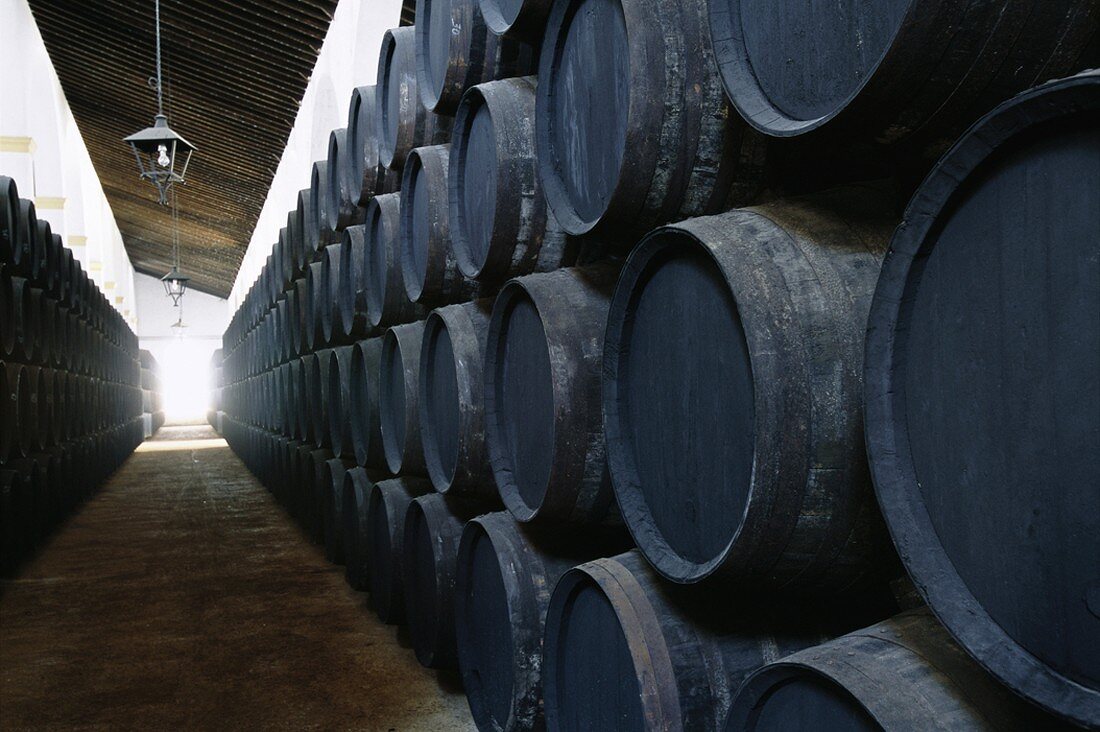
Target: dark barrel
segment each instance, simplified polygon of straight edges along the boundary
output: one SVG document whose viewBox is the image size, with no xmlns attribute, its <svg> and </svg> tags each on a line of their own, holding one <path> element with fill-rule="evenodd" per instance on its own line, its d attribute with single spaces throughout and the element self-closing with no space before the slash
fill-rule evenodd
<svg viewBox="0 0 1100 732">
<path fill-rule="evenodd" d="M 886 258 L 871 309 L 865 373 L 868 451 L 879 503 L 905 565 L 931 607 L 965 649 L 1003 683 L 1039 705 L 1084 726 L 1100 726 L 1100 490 L 1100 238 L 1100 71 L 1045 84 L 1003 104 L 972 128 L 937 165 L 911 201 Z"/>
<path fill-rule="evenodd" d="M 340 278 L 338 301 L 339 307 L 341 336 L 350 339 L 362 338 L 372 333 L 367 317 L 367 311 L 365 281 L 365 259 L 367 252 L 366 226 L 350 226 L 344 231 L 340 247 Z"/>
<path fill-rule="evenodd" d="M 1030 730 L 1063 728 L 1056 721 L 1019 699 L 990 676 L 960 649 L 927 608 L 915 610 L 768 664 L 748 677 L 734 698 L 725 728 L 729 732 L 809 729 L 854 732 L 901 732 L 911 730 Z"/>
<path fill-rule="evenodd" d="M 315 444 L 318 448 L 330 446 L 329 428 L 329 416 L 328 411 L 332 397 L 330 377 L 331 373 L 331 366 L 330 361 L 333 356 L 331 349 L 323 349 L 315 352 L 315 358 L 306 362 L 309 369 L 309 400 L 305 406 L 308 411 L 311 422 L 310 430 Z"/>
<path fill-rule="evenodd" d="M 597 559 L 567 572 L 555 586 L 547 613 L 542 671 L 547 728 L 565 732 L 604 729 L 642 730 L 649 729 L 716 730 L 722 725 L 729 708 L 731 693 L 746 676 L 763 665 L 824 640 L 821 634 L 803 630 L 787 633 L 774 619 L 738 611 L 711 595 L 696 595 L 687 590 L 663 585 L 637 551 L 606 559 Z"/>
<path fill-rule="evenodd" d="M 706 21 L 706 0 L 655 3 L 650 0 L 562 0 L 553 4 L 540 57 L 537 114 L 538 163 L 541 180 L 552 211 L 567 233 L 578 235 L 595 232 L 609 239 L 633 239 L 660 224 L 744 204 L 757 192 L 759 140 L 730 108 L 716 69 Z"/>
<path fill-rule="evenodd" d="M 370 85 L 358 87 L 353 90 L 349 106 L 345 154 L 347 159 L 345 170 L 348 179 L 346 184 L 353 200 L 359 207 L 364 207 L 374 195 L 391 191 L 395 176 L 389 173 L 379 160 L 379 139 L 381 128 L 381 112 L 378 106 L 376 86 Z"/>
<path fill-rule="evenodd" d="M 346 473 L 351 469 L 356 467 L 354 460 L 335 457 L 326 461 L 321 473 L 328 478 L 320 483 L 322 503 L 322 531 L 326 560 L 336 564 L 343 564 L 346 560 L 346 551 L 344 538 L 343 503 L 343 491 Z"/>
<path fill-rule="evenodd" d="M 19 197 L 16 182 L 8 176 L 0 176 L 0 262 L 7 264 L 12 264 L 15 256 L 13 249 L 16 239 L 16 229 L 19 218 Z"/>
<path fill-rule="evenodd" d="M 401 268 L 404 287 L 409 300 L 427 305 L 442 305 L 470 300 L 478 291 L 477 283 L 465 278 L 459 270 L 452 248 L 452 240 L 449 222 L 448 185 L 450 144 L 415 149 L 409 153 L 404 170 L 401 197 Z"/>
<path fill-rule="evenodd" d="M 313 205 L 311 189 L 304 189 L 298 193 L 297 215 L 299 220 L 297 226 L 301 236 L 299 249 L 297 253 L 297 270 L 304 272 L 313 255 L 320 247 L 321 243 L 319 225 L 315 217 L 315 209 Z"/>
<path fill-rule="evenodd" d="M 403 559 L 405 516 L 408 506 L 414 498 L 431 492 L 431 486 L 428 481 L 418 478 L 401 477 L 376 483 L 370 490 L 367 507 L 367 526 L 366 541 L 367 573 L 372 605 L 382 621 L 388 624 L 399 624 L 405 621 L 403 582 Z"/>
<path fill-rule="evenodd" d="M 575 264 L 579 242 L 565 234 L 549 210 L 538 175 L 535 143 L 536 77 L 522 77 L 477 85 L 464 95 L 456 117 L 451 153 L 449 202 L 454 254 L 463 275 L 496 286 L 511 277 L 539 271 L 548 271 Z"/>
<path fill-rule="evenodd" d="M 401 171 L 407 155 L 414 148 L 448 142 L 450 135 L 451 120 L 437 116 L 421 104 L 417 80 L 416 53 L 416 30 L 412 26 L 387 30 L 381 45 L 376 91 L 379 114 L 379 158 L 381 165 L 390 170 Z"/>
<path fill-rule="evenodd" d="M 315 378 L 317 369 L 317 356 L 313 354 L 305 354 L 300 359 L 300 368 L 298 373 L 297 398 L 296 404 L 298 427 L 297 437 L 302 441 L 315 447 L 315 440 L 314 423 L 312 417 L 312 408 L 314 400 L 319 398 L 317 391 L 319 381 Z"/>
<path fill-rule="evenodd" d="M 480 8 L 485 21 L 491 31 L 499 35 L 503 35 L 530 43 L 537 47 L 541 42 L 546 24 L 546 20 L 552 5 L 552 0 L 480 0 Z"/>
<path fill-rule="evenodd" d="M 365 468 L 357 467 L 348 470 L 345 474 L 342 494 L 341 521 L 343 526 L 342 535 L 345 560 L 345 579 L 351 588 L 358 591 L 368 590 L 369 567 L 367 537 L 367 509 L 370 492 L 374 485 Z"/>
<path fill-rule="evenodd" d="M 424 332 L 424 322 L 393 327 L 383 336 L 379 376 L 379 410 L 380 428 L 386 464 L 392 474 L 409 474 L 422 475 L 425 471 L 423 451 L 421 443 L 418 400 L 421 346 Z"/>
<path fill-rule="evenodd" d="M 26 277 L 30 276 L 33 253 L 36 249 L 38 233 L 35 203 L 25 199 L 19 199 L 17 219 L 12 249 L 12 256 L 10 264 L 12 268 L 12 274 Z"/>
<path fill-rule="evenodd" d="M 973 4 L 925 0 L 864 3 L 845 0 L 841 3 L 747 0 L 710 0 L 710 24 L 716 56 L 728 92 L 739 112 L 751 125 L 773 136 L 792 136 L 819 129 L 892 143 L 919 132 L 930 141 L 950 142 L 986 111 L 1005 99 L 1036 84 L 1096 64 L 1096 47 L 1086 52 L 1100 25 L 1100 4 L 1095 0 L 1068 0 L 1055 4 L 1036 4 L 1027 0 Z"/>
<path fill-rule="evenodd" d="M 551 592 L 560 577 L 579 563 L 620 552 L 630 545 L 625 532 L 601 532 L 593 537 L 555 527 L 545 531 L 530 525 L 520 526 L 508 512 L 497 512 L 469 520 L 464 529 L 458 551 L 455 579 L 454 615 L 459 664 L 472 715 L 480 729 L 526 730 L 543 729 L 541 676 L 540 672 L 544 623 Z"/>
<path fill-rule="evenodd" d="M 400 193 L 392 193 L 375 197 L 368 206 L 366 216 L 366 235 L 367 249 L 365 257 L 363 278 L 368 320 L 371 327 L 378 328 L 413 321 L 424 314 L 424 309 L 409 300 L 403 283 L 400 250 Z"/>
<path fill-rule="evenodd" d="M 678 582 L 694 582 L 712 575 L 797 591 L 834 592 L 894 568 L 889 540 L 875 504 L 864 448 L 861 375 L 865 326 L 881 260 L 894 223 L 888 193 L 872 187 L 857 187 L 687 221 L 651 232 L 632 252 L 620 278 L 608 317 L 603 369 L 608 458 L 620 510 L 639 547 L 663 576 Z"/>
<path fill-rule="evenodd" d="M 534 48 L 522 42 L 499 36 L 491 31 L 484 20 L 478 0 L 417 0 L 416 48 L 417 78 L 422 103 L 428 109 L 443 115 L 453 115 L 464 92 L 472 86 L 487 81 L 532 73 L 535 65 Z"/>
<path fill-rule="evenodd" d="M 321 160 L 313 163 L 311 178 L 310 197 L 311 211 L 308 219 L 317 230 L 317 245 L 314 249 L 321 249 L 327 246 L 335 235 L 332 216 L 329 210 L 330 197 L 329 190 L 330 178 L 327 160 Z"/>
<path fill-rule="evenodd" d="M 419 428 L 427 473 L 437 492 L 496 496 L 485 440 L 483 355 L 486 348 L 492 300 L 480 301 L 437 309 L 425 320 L 419 363 L 419 387 L 418 392 Z"/>
<path fill-rule="evenodd" d="M 341 304 L 340 298 L 342 294 L 341 262 L 343 255 L 342 247 L 334 243 L 324 250 L 321 261 L 322 266 L 319 286 L 315 293 L 316 315 L 319 320 L 320 340 L 327 345 L 335 345 L 346 342 L 347 338 L 343 332 Z"/>
<path fill-rule="evenodd" d="M 413 648 L 418 661 L 427 668 L 457 669 L 457 651 L 455 642 L 454 613 L 455 571 L 459 544 L 465 522 L 495 506 L 467 498 L 430 493 L 412 500 L 406 512 L 403 542 L 403 584 L 406 611 Z"/>
<path fill-rule="evenodd" d="M 386 464 L 380 429 L 378 391 L 382 343 L 381 337 L 361 341 L 353 346 L 349 387 L 348 425 L 355 457 L 358 464 L 365 467 L 384 468 Z"/>
<path fill-rule="evenodd" d="M 356 346 L 344 346 L 332 349 L 332 354 L 329 360 L 329 372 L 328 376 L 329 392 L 327 410 L 330 446 L 337 457 L 356 457 L 350 424 L 352 407 L 351 394 L 353 351 Z"/>
<path fill-rule="evenodd" d="M 334 232 L 340 233 L 348 226 L 362 223 L 363 211 L 359 205 L 360 187 L 350 185 L 351 176 L 346 169 L 348 162 L 348 131 L 342 128 L 331 131 L 329 138 L 327 164 L 328 180 L 326 188 L 328 196 L 325 208 L 328 218 L 327 225 Z"/>
<path fill-rule="evenodd" d="M 487 339 L 485 374 L 486 439 L 497 488 L 507 508 L 521 521 L 544 519 L 574 522 L 601 522 L 615 503 L 606 465 L 600 395 L 600 373 L 605 322 L 617 271 L 608 265 L 532 275 L 508 282 L 495 301 Z"/>
</svg>

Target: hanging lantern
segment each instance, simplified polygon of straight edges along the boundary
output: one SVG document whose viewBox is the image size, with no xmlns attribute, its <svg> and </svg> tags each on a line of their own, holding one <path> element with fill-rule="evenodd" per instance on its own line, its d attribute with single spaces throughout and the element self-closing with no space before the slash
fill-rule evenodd
<svg viewBox="0 0 1100 732">
<path fill-rule="evenodd" d="M 160 0 L 155 0 L 156 58 L 156 76 L 149 81 L 157 93 L 158 110 L 153 126 L 144 129 L 124 139 L 131 147 L 136 157 L 141 177 L 153 183 L 158 191 L 160 204 L 168 205 L 168 192 L 175 183 L 184 183 L 188 165 L 195 147 L 169 127 L 167 117 L 164 112 L 161 48 Z"/>
<path fill-rule="evenodd" d="M 185 293 L 190 277 L 180 272 L 177 266 L 173 266 L 170 272 L 161 278 L 163 284 L 167 295 L 172 298 L 174 306 L 178 307 L 182 298 Z"/>
<path fill-rule="evenodd" d="M 185 182 L 186 171 L 195 147 L 169 127 L 166 115 L 157 114 L 153 125 L 124 139 L 132 146 L 138 164 L 141 177 L 153 183 L 158 189 L 160 204 L 168 205 L 168 191 L 173 184 Z"/>
</svg>

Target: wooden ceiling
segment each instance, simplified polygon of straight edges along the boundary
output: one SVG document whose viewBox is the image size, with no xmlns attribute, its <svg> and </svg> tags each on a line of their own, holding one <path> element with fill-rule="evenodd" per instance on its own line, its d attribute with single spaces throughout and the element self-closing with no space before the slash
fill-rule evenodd
<svg viewBox="0 0 1100 732">
<path fill-rule="evenodd" d="M 197 147 L 184 187 L 179 188 L 181 268 L 192 277 L 192 287 L 224 298 L 229 294 L 285 145 L 336 5 L 334 0 L 161 0 L 161 15 L 166 108 L 171 126 Z M 149 81 L 155 74 L 154 0 L 92 0 L 84 2 L 28 0 L 118 224 L 133 265 L 140 272 L 160 276 L 171 267 L 172 209 L 159 205 L 154 186 L 139 179 L 134 157 L 122 138 L 152 124 L 157 100 Z"/>
</svg>

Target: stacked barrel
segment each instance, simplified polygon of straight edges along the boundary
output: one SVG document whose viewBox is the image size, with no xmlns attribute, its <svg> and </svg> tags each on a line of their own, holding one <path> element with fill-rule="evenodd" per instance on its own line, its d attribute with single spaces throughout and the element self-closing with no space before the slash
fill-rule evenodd
<svg viewBox="0 0 1100 732">
<path fill-rule="evenodd" d="M 0 175 L 0 566 L 5 573 L 13 570 L 47 539 L 52 529 L 97 488 L 142 441 L 142 385 L 136 337 L 46 221 L 37 218 L 33 201 L 21 199 L 13 179 Z"/>
<path fill-rule="evenodd" d="M 1070 75 L 1095 62 L 1099 0 L 1074 0 L 1054 8 L 1006 1 L 957 8 L 923 2 L 841 8 L 800 2 L 591 0 L 419 0 L 416 25 L 386 33 L 376 86 L 354 90 L 346 129 L 336 129 L 262 271 L 223 339 L 222 427 L 230 444 L 388 622 L 408 624 L 416 657 L 429 668 L 458 668 L 480 729 L 998 729 L 1100 724 L 1100 361 L 1100 74 Z"/>
<path fill-rule="evenodd" d="M 154 434 L 164 425 L 166 418 L 163 403 L 163 389 L 159 365 L 152 353 L 142 348 L 139 353 L 139 359 L 141 367 L 141 374 L 143 421 L 143 426 L 145 438 L 149 438 Z"/>
</svg>

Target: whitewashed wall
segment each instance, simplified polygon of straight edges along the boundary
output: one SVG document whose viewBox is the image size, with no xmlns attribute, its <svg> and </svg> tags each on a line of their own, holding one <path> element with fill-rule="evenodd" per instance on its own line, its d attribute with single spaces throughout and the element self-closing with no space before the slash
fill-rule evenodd
<svg viewBox="0 0 1100 732">
<path fill-rule="evenodd" d="M 50 222 L 53 232 L 60 236 L 95 282 L 133 328 L 137 323 L 138 309 L 135 298 L 134 271 L 124 247 L 122 237 L 26 0 L 0 0 L 0 173 L 15 178 L 21 197 L 34 200 L 38 217 Z M 119 155 L 129 154 L 120 141 Z"/>
<path fill-rule="evenodd" d="M 309 187 L 312 163 L 326 157 L 330 130 L 345 126 L 349 99 L 354 87 L 375 83 L 380 45 L 385 31 L 399 24 L 401 0 L 340 0 L 309 83 L 304 94 L 295 122 L 228 302 L 229 312 L 234 312 L 259 274 L 277 240 L 279 231 L 285 224 L 287 213 L 295 207 L 298 190 Z"/>
</svg>

